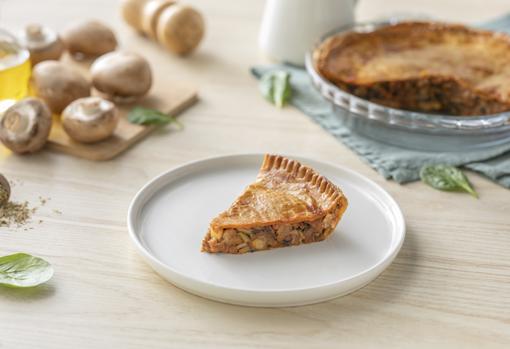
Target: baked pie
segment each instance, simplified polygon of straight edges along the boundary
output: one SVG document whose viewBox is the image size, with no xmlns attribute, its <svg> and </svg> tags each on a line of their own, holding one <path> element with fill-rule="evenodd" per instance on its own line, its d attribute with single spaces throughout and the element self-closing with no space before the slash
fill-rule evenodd
<svg viewBox="0 0 510 349">
<path fill-rule="evenodd" d="M 299 162 L 275 155 L 265 155 L 263 162 L 256 180 L 239 196 L 229 208 L 212 220 L 208 231 L 202 243 L 202 251 L 213 253 L 225 253 L 236 254 L 315 242 L 326 239 L 334 230 L 347 207 L 347 199 L 339 188 L 309 167 L 303 166 Z"/>
<path fill-rule="evenodd" d="M 370 32 L 349 32 L 332 36 L 324 41 L 314 53 L 314 66 L 320 74 L 343 90 L 365 99 L 387 106 L 401 109 L 453 115 L 480 115 L 491 114 L 510 110 L 510 36 L 505 34 L 473 29 L 460 25 L 429 22 L 403 22 L 383 27 Z"/>
</svg>

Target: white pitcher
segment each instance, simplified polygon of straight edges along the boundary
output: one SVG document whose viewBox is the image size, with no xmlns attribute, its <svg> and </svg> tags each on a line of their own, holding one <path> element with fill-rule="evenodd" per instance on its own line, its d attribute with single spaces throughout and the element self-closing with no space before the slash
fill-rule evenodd
<svg viewBox="0 0 510 349">
<path fill-rule="evenodd" d="M 259 48 L 272 59 L 297 65 L 304 65 L 305 54 L 320 36 L 336 28 L 349 25 L 354 23 L 354 11 L 357 0 L 267 0 L 262 22 L 259 38 Z"/>
</svg>

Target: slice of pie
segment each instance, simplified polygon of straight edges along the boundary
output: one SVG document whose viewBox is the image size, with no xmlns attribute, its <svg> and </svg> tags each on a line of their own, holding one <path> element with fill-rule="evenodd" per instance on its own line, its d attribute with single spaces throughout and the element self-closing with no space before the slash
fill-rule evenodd
<svg viewBox="0 0 510 349">
<path fill-rule="evenodd" d="M 208 231 L 202 243 L 202 251 L 213 253 L 226 253 L 235 254 L 258 251 L 321 241 L 327 238 L 334 230 L 347 207 L 347 199 L 339 188 L 309 167 L 303 166 L 299 162 L 275 155 L 265 155 L 263 163 L 255 182 L 248 186 L 229 208 L 212 220 Z"/>
<path fill-rule="evenodd" d="M 325 40 L 314 53 L 314 65 L 321 75 L 342 89 L 359 97 L 387 106 L 401 109 L 455 115 L 480 115 L 496 113 L 510 110 L 510 35 L 474 29 L 459 25 L 435 22 L 403 22 L 386 26 L 367 32 L 348 32 L 334 35 Z"/>
</svg>

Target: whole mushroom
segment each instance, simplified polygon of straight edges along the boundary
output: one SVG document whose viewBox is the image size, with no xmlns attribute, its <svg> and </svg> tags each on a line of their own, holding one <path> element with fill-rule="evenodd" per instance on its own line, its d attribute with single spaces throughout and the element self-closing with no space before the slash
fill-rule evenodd
<svg viewBox="0 0 510 349">
<path fill-rule="evenodd" d="M 58 60 L 61 56 L 64 50 L 64 44 L 56 32 L 46 27 L 36 24 L 31 24 L 26 27 L 24 31 L 20 36 L 20 40 L 23 46 L 24 46 L 30 51 L 30 59 L 33 66 L 42 61 L 47 60 Z"/>
<path fill-rule="evenodd" d="M 172 52 L 183 55 L 190 53 L 196 48 L 204 36 L 205 28 L 204 20 L 200 12 L 189 6 L 184 6 L 179 4 L 175 4 L 165 8 L 161 13 L 158 19 L 156 31 L 157 40 L 169 50 Z"/>
<path fill-rule="evenodd" d="M 29 97 L 19 101 L 5 111 L 1 117 L 0 122 L 0 139 L 5 146 L 14 152 L 20 154 L 36 152 L 44 146 L 48 138 L 52 123 L 52 119 L 51 112 L 43 101 L 37 98 Z"/>
<path fill-rule="evenodd" d="M 66 132 L 73 140 L 84 143 L 91 143 L 100 141 L 106 139 L 112 135 L 118 123 L 119 119 L 115 105 L 109 101 L 99 97 L 89 97 L 76 100 L 66 107 L 62 114 L 62 126 Z"/>
<path fill-rule="evenodd" d="M 117 46 L 117 40 L 114 33 L 109 27 L 102 23 L 97 21 L 86 21 L 84 22 L 80 22 L 68 28 L 62 34 L 62 38 L 68 50 L 72 56 L 78 59 L 89 58 L 94 58 L 114 50 Z"/>
<path fill-rule="evenodd" d="M 141 14 L 147 0 L 123 0 L 121 3 L 121 12 L 122 16 L 126 22 L 128 24 L 140 33 L 143 32 L 142 23 L 142 18 Z"/>
<path fill-rule="evenodd" d="M 90 96 L 91 85 L 89 81 L 77 71 L 64 63 L 56 61 L 44 61 L 35 66 L 32 73 L 32 82 L 36 95 L 45 101 L 52 112 L 58 114 L 69 104 L 73 101 L 79 98 Z"/>
<path fill-rule="evenodd" d="M 177 54 L 184 55 L 193 51 L 199 44 L 204 36 L 205 28 L 204 19 L 200 12 L 190 6 L 181 5 L 173 0 L 124 0 L 121 5 L 122 15 L 125 21 L 131 26 L 139 32 L 145 34 L 150 38 L 156 40 L 170 51 Z"/>
<path fill-rule="evenodd" d="M 0 207 L 1 207 L 8 202 L 10 197 L 11 191 L 10 185 L 7 179 L 1 173 L 0 176 Z"/>
<path fill-rule="evenodd" d="M 95 88 L 117 102 L 130 102 L 146 94 L 149 90 L 152 84 L 152 74 L 150 66 L 146 59 L 139 55 L 134 53 L 116 51 L 103 55 L 96 60 L 91 67 L 92 83 Z"/>
<path fill-rule="evenodd" d="M 148 37 L 152 39 L 156 39 L 157 27 L 161 13 L 168 7 L 174 5 L 175 1 L 171 0 L 150 0 L 146 2 L 142 10 L 141 16 L 141 20 L 142 30 Z"/>
</svg>

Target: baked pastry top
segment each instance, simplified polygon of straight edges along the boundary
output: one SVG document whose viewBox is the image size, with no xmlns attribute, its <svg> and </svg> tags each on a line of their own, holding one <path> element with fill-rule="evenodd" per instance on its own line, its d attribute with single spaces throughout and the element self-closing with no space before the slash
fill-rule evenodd
<svg viewBox="0 0 510 349">
<path fill-rule="evenodd" d="M 331 234 L 336 226 L 347 206 L 347 200 L 340 189 L 310 168 L 302 165 L 299 162 L 275 155 L 266 155 L 256 181 L 247 187 L 244 191 L 227 210 L 221 213 L 211 221 L 209 229 L 202 243 L 202 250 L 207 252 L 242 253 L 300 244 L 323 240 Z"/>
<path fill-rule="evenodd" d="M 365 33 L 348 33 L 335 35 L 325 40 L 314 53 L 314 64 L 320 74 L 342 89 L 365 99 L 388 106 L 401 109 L 455 115 L 484 115 L 510 110 L 510 36 L 505 34 L 473 29 L 460 25 L 429 22 L 402 22 Z"/>
</svg>

